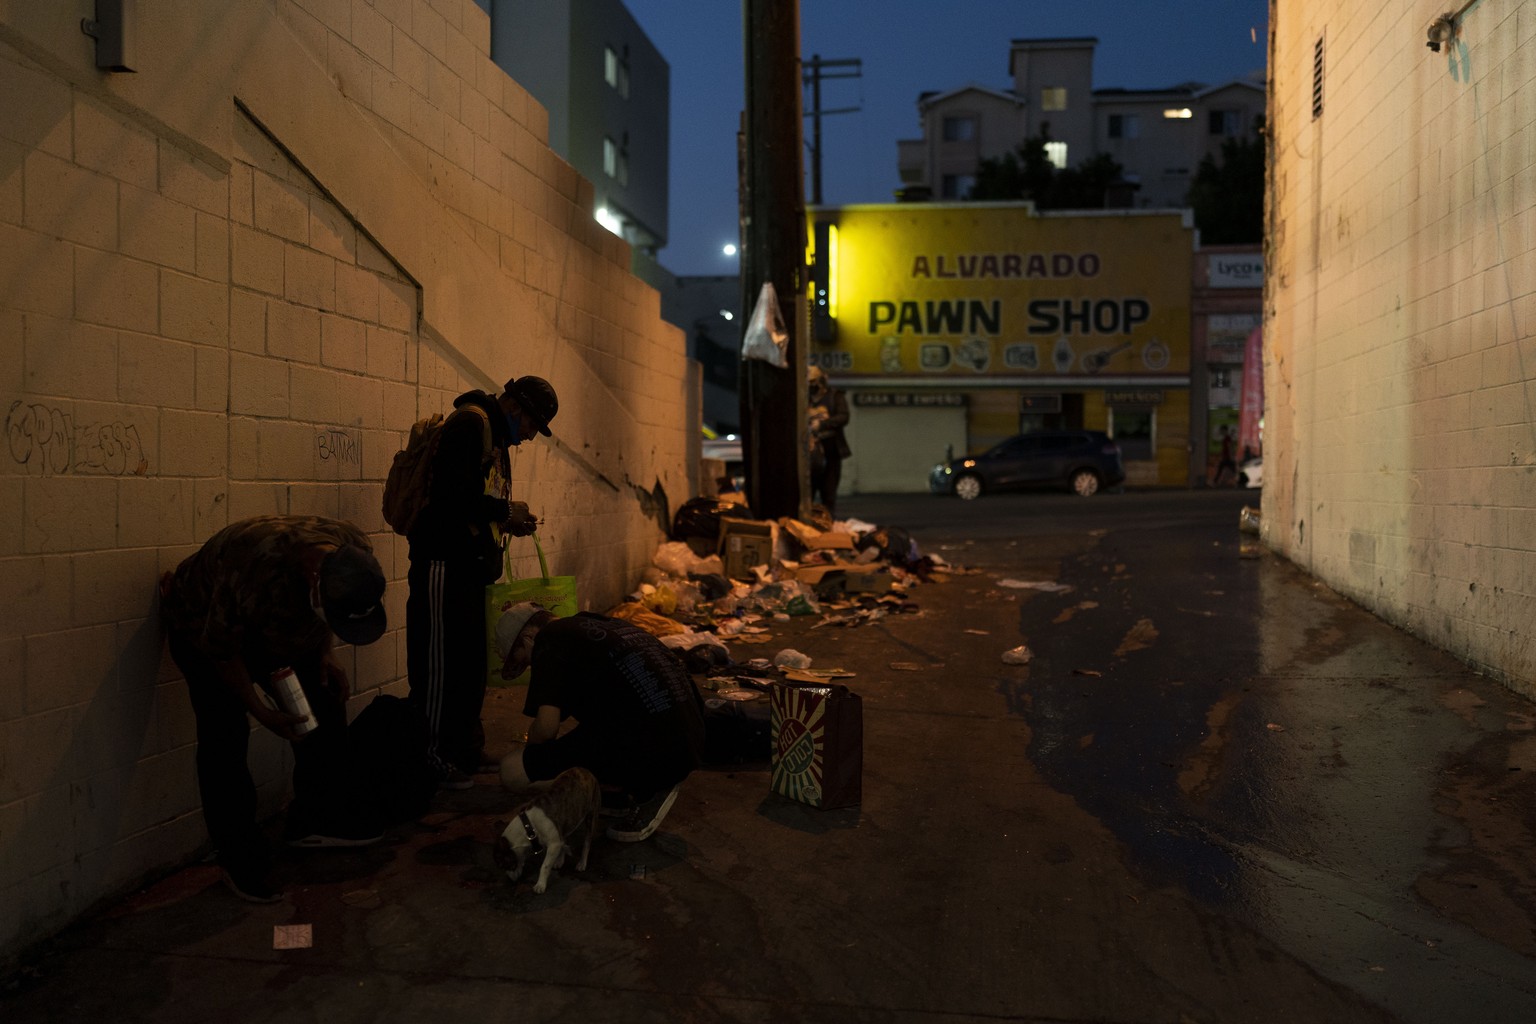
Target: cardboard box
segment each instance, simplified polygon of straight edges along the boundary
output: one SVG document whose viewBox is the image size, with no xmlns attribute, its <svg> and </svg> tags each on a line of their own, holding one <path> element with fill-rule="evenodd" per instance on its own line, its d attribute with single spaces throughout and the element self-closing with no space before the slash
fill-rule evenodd
<svg viewBox="0 0 1536 1024">
<path fill-rule="evenodd" d="M 794 519 L 786 517 L 779 521 L 786 531 L 806 550 L 854 550 L 856 546 L 853 535 L 844 531 L 823 531 Z"/>
<path fill-rule="evenodd" d="M 727 576 L 734 579 L 751 579 L 753 566 L 771 564 L 774 553 L 774 523 L 721 517 L 718 550 L 722 558 Z"/>
</svg>

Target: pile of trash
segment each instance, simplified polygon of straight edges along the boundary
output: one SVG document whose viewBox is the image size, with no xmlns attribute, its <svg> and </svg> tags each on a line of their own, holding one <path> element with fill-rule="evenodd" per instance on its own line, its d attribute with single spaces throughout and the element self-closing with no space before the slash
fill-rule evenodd
<svg viewBox="0 0 1536 1024">
<path fill-rule="evenodd" d="M 912 586 L 953 570 L 940 556 L 923 554 L 907 531 L 852 519 L 834 523 L 819 506 L 808 522 L 798 519 L 757 520 L 736 494 L 716 498 L 696 498 L 683 505 L 674 517 L 671 539 L 659 545 L 636 590 L 606 614 L 635 623 L 684 656 L 691 670 L 701 675 L 739 667 L 729 654 L 726 644 L 757 645 L 772 643 L 775 624 L 797 617 L 817 617 L 811 628 L 859 626 L 919 609 L 907 596 Z M 805 669 L 804 665 L 776 663 L 799 652 L 783 651 L 775 660 L 751 659 L 765 675 Z"/>
</svg>

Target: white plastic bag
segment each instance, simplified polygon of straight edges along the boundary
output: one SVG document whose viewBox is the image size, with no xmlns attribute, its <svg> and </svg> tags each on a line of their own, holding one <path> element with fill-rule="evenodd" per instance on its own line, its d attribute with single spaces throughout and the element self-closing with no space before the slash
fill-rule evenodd
<svg viewBox="0 0 1536 1024">
<path fill-rule="evenodd" d="M 743 338 L 742 358 L 765 361 L 777 367 L 783 368 L 787 366 L 785 354 L 788 336 L 779 306 L 775 289 L 771 282 L 764 281 Z"/>
</svg>

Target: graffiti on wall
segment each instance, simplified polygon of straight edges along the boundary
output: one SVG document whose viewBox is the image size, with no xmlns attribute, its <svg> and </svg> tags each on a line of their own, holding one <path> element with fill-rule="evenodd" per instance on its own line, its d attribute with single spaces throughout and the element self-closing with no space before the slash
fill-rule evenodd
<svg viewBox="0 0 1536 1024">
<path fill-rule="evenodd" d="M 335 461 L 349 465 L 361 465 L 361 439 L 341 429 L 329 429 L 318 432 L 315 436 L 318 455 L 322 461 Z"/>
<path fill-rule="evenodd" d="M 16 400 L 10 406 L 6 421 L 6 433 L 9 451 L 14 461 L 42 475 L 86 474 L 102 475 L 146 475 L 149 466 L 137 425 L 120 421 L 76 424 L 72 415 L 59 407 Z"/>
</svg>

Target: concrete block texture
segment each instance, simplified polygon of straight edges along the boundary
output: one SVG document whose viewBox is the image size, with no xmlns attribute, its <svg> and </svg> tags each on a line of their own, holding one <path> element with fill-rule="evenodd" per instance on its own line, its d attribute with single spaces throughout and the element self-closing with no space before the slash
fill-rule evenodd
<svg viewBox="0 0 1536 1024">
<path fill-rule="evenodd" d="M 0 22 L 37 60 L 1 43 L 0 120 L 0 358 L 14 391 L 5 396 L 10 458 L 0 461 L 0 509 L 16 526 L 0 545 L 0 648 L 18 684 L 0 693 L 0 761 L 26 769 L 0 773 L 0 816 L 39 839 L 22 855 L 0 842 L 0 897 L 18 913 L 0 916 L 0 957 L 44 936 L 96 901 L 193 852 L 204 839 L 197 809 L 193 721 L 182 684 L 161 646 L 154 582 L 224 524 L 249 515 L 310 512 L 347 518 L 375 535 L 388 574 L 390 614 L 403 623 L 407 546 L 381 523 L 382 480 L 410 425 L 471 387 L 497 391 L 508 378 L 533 373 L 552 380 L 562 399 L 553 439 L 529 440 L 513 453 L 512 494 L 540 512 L 551 565 L 581 578 L 583 607 L 606 609 L 630 589 L 663 535 L 649 496 L 658 486 L 675 506 L 688 498 L 685 343 L 627 271 L 627 250 L 588 222 L 591 190 L 548 150 L 546 113 L 488 60 L 489 22 L 473 0 L 235 0 L 141 13 L 141 73 L 102 77 L 72 22 L 32 5 L 5 6 Z M 403 690 L 405 638 L 399 624 L 376 645 L 346 653 L 361 686 Z M 286 745 L 259 730 L 251 759 L 265 812 L 281 807 L 293 761 Z M 628 358 L 603 361 L 592 338 L 619 338 Z M 517 571 L 534 571 L 531 551 L 518 555 Z"/>
<path fill-rule="evenodd" d="M 1266 536 L 1277 548 L 1351 597 L 1531 696 L 1536 696 L 1529 654 L 1536 631 L 1529 613 L 1536 581 L 1526 570 L 1536 557 L 1536 533 L 1522 529 L 1536 500 L 1536 435 L 1530 426 L 1536 329 L 1526 314 L 1536 296 L 1536 187 L 1536 137 L 1529 87 L 1536 48 L 1528 14 L 1517 0 L 1487 0 L 1464 11 L 1447 52 L 1428 54 L 1421 40 L 1380 35 L 1397 8 L 1382 2 L 1342 7 L 1311 0 L 1283 8 L 1274 20 L 1269 111 L 1276 141 L 1270 178 L 1265 339 Z M 1322 109 L 1314 110 L 1314 52 L 1323 46 Z"/>
</svg>

